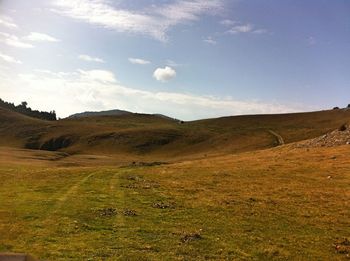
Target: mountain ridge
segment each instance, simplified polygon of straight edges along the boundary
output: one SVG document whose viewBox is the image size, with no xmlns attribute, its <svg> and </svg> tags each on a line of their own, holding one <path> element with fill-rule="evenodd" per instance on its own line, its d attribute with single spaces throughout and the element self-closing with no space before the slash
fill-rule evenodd
<svg viewBox="0 0 350 261">
<path fill-rule="evenodd" d="M 78 113 L 73 114 L 68 116 L 67 118 L 69 119 L 74 118 L 88 117 L 95 116 L 118 116 L 122 115 L 133 114 L 133 113 L 128 111 L 116 109 L 112 109 L 114 110 L 98 111 L 86 111 Z"/>
</svg>

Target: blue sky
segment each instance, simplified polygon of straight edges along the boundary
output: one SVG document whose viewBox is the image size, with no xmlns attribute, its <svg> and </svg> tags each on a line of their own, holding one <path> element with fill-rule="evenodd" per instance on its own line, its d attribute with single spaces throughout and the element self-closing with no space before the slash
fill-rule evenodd
<svg viewBox="0 0 350 261">
<path fill-rule="evenodd" d="M 44 110 L 55 109 L 60 117 L 64 117 L 79 111 L 118 109 L 149 113 L 160 113 L 186 120 L 241 114 L 276 113 L 328 109 L 334 106 L 346 106 L 350 101 L 346 95 L 350 88 L 350 2 L 345 0 L 328 1 L 324 0 L 160 0 L 35 0 L 31 1 L 1 0 L 0 8 L 0 98 L 18 103 L 26 99 L 33 108 Z"/>
</svg>

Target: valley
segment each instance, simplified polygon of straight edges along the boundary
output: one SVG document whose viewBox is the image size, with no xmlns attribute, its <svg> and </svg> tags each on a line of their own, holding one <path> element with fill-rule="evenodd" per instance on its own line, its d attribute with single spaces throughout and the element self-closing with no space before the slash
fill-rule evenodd
<svg viewBox="0 0 350 261">
<path fill-rule="evenodd" d="M 240 116 L 181 123 L 171 119 L 150 115 L 92 116 L 51 122 L 34 119 L 1 109 L 0 179 L 2 183 L 0 190 L 0 252 L 16 252 L 29 253 L 42 260 L 238 260 L 346 260 L 349 256 L 350 214 L 349 210 L 350 164 L 350 146 L 345 144 L 332 147 L 298 146 L 306 140 L 317 137 L 336 129 L 349 119 L 350 112 L 346 110 L 280 115 Z M 278 137 L 283 137 L 283 145 Z"/>
</svg>

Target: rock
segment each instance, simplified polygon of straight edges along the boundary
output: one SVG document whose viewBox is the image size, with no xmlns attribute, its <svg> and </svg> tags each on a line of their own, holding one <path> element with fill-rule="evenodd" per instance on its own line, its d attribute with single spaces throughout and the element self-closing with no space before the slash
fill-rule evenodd
<svg viewBox="0 0 350 261">
<path fill-rule="evenodd" d="M 155 208 L 163 209 L 174 208 L 175 206 L 175 204 L 173 203 L 157 202 L 152 205 Z"/>
<path fill-rule="evenodd" d="M 109 217 L 117 215 L 117 210 L 114 208 L 102 208 L 104 209 L 99 209 L 98 212 L 101 217 Z"/>
<path fill-rule="evenodd" d="M 202 239 L 202 235 L 201 237 L 200 233 L 194 233 L 190 234 L 187 234 L 182 237 L 181 240 L 182 243 L 187 243 L 194 240 L 198 240 Z"/>
<path fill-rule="evenodd" d="M 136 211 L 130 209 L 126 209 L 126 211 L 125 209 L 123 213 L 124 215 L 125 216 L 137 216 L 137 215 Z"/>
<path fill-rule="evenodd" d="M 294 145 L 294 147 L 299 148 L 320 147 L 332 147 L 344 145 L 350 145 L 350 126 L 344 124 L 338 129 L 332 132 L 328 133 L 316 138 L 300 142 Z"/>
</svg>

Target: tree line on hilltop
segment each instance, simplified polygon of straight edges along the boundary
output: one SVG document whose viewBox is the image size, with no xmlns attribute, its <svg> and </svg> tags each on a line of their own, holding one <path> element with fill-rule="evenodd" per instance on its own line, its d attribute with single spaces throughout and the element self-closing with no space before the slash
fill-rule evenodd
<svg viewBox="0 0 350 261">
<path fill-rule="evenodd" d="M 49 112 L 44 111 L 32 110 L 29 106 L 28 108 L 28 103 L 24 101 L 20 104 L 16 106 L 14 103 L 7 102 L 3 100 L 0 97 L 0 107 L 8 109 L 31 117 L 40 119 L 44 120 L 53 121 L 57 120 L 56 113 L 54 110 Z"/>
</svg>

